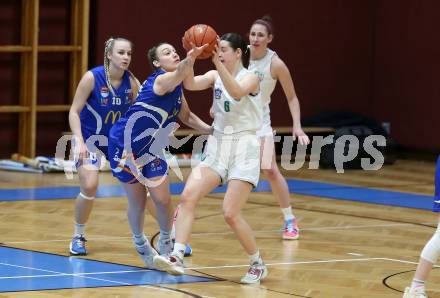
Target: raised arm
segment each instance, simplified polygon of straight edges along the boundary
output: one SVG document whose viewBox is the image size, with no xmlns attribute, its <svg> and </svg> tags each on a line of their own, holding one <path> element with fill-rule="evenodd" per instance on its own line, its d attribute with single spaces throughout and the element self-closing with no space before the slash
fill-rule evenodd
<svg viewBox="0 0 440 298">
<path fill-rule="evenodd" d="M 173 90 L 183 81 L 185 77 L 189 75 L 193 67 L 196 57 L 200 55 L 203 51 L 207 44 L 200 47 L 194 47 L 187 53 L 187 57 L 183 60 L 179 62 L 176 70 L 169 72 L 163 74 L 158 76 L 154 83 L 153 89 L 155 93 L 159 95 L 163 95 Z"/>
<path fill-rule="evenodd" d="M 215 70 L 211 70 L 202 75 L 194 76 L 194 72 L 193 69 L 191 69 L 188 76 L 184 79 L 183 84 L 186 90 L 204 90 L 213 87 L 214 84 L 217 77 L 217 71 Z"/>
<path fill-rule="evenodd" d="M 201 132 L 204 134 L 210 134 L 213 132 L 213 128 L 202 120 L 189 109 L 189 106 L 183 94 L 182 95 L 182 103 L 181 110 L 178 116 L 178 117 L 182 122 L 188 126 Z"/>
<path fill-rule="evenodd" d="M 306 135 L 302 129 L 300 118 L 300 106 L 298 98 L 295 91 L 293 81 L 290 72 L 285 64 L 279 57 L 275 56 L 272 60 L 271 64 L 271 68 L 273 76 L 279 80 L 284 92 L 286 97 L 293 122 L 293 137 L 295 140 L 298 136 L 298 140 L 301 145 L 306 145 L 310 143 L 309 137 Z"/>
<path fill-rule="evenodd" d="M 218 54 L 219 50 L 217 46 L 214 52 L 212 60 L 216 68 L 225 88 L 228 92 L 235 100 L 239 100 L 243 97 L 251 93 L 257 93 L 259 90 L 259 81 L 258 77 L 254 74 L 249 74 L 245 76 L 238 82 L 229 72 L 226 68 L 223 63 L 220 62 Z"/>
</svg>

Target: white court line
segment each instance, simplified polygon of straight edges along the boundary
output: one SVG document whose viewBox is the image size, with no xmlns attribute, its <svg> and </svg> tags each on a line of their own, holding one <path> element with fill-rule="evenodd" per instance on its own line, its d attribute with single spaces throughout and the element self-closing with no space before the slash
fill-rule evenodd
<svg viewBox="0 0 440 298">
<path fill-rule="evenodd" d="M 0 279 L 11 279 L 30 278 L 51 277 L 68 276 L 72 276 L 92 278 L 93 277 L 88 277 L 89 275 L 108 274 L 135 273 L 142 272 L 153 271 L 149 269 L 129 270 L 102 272 L 78 273 L 65 273 L 42 269 L 5 263 L 0 263 L 0 265 L 4 265 L 14 267 L 29 269 L 40 271 L 49 272 L 54 274 L 39 275 L 31 276 L 18 276 L 0 277 Z M 332 263 L 337 262 L 368 261 L 375 260 L 382 260 L 385 258 L 360 258 L 356 259 L 339 259 L 321 260 L 309 261 L 289 262 L 267 263 L 265 265 L 269 266 L 290 265 L 305 264 Z M 248 267 L 249 263 L 244 265 L 233 265 L 211 266 L 189 267 L 185 268 L 189 270 L 212 269 L 231 268 L 235 268 Z"/>
<path fill-rule="evenodd" d="M 343 262 L 362 261 L 383 260 L 383 258 L 359 258 L 357 259 L 339 259 L 321 260 L 309 261 L 287 262 L 269 263 L 265 263 L 267 267 L 268 266 L 292 265 L 305 264 L 311 264 L 328 263 Z M 194 270 L 207 269 L 213 269 L 230 268 L 234 268 L 249 267 L 249 263 L 244 265 L 233 265 L 215 266 L 193 267 L 187 267 L 186 269 Z"/>
<path fill-rule="evenodd" d="M 402 226 L 415 225 L 411 223 L 397 223 L 395 224 L 388 224 L 366 225 L 359 225 L 339 226 L 327 227 L 305 228 L 300 228 L 301 231 L 339 230 L 354 229 L 372 228 L 383 227 L 389 227 Z M 32 241 L 13 241 L 9 242 L 7 241 L 3 241 L 4 244 L 22 244 L 54 242 L 62 242 L 71 241 L 71 238 L 67 239 L 38 240 Z M 218 232 L 196 233 L 192 233 L 191 236 L 194 237 L 200 237 L 212 235 L 226 235 L 233 234 L 232 230 L 225 232 Z M 87 239 L 95 241 L 100 240 L 105 240 L 122 241 L 133 238 L 132 237 L 125 237 L 95 237 L 89 238 Z M 277 229 L 273 230 L 254 230 L 254 234 L 272 233 L 281 231 L 281 229 Z"/>
<path fill-rule="evenodd" d="M 149 269 L 129 270 L 102 272 L 78 273 L 65 273 L 48 270 L 10 264 L 4 263 L 0 263 L 0 265 L 5 265 L 9 266 L 35 270 L 49 272 L 54 274 L 39 275 L 33 276 L 18 276 L 0 277 L 0 279 L 14 279 L 29 278 L 52 277 L 68 276 L 89 278 L 91 279 L 109 282 L 117 284 L 128 285 L 133 285 L 133 284 L 92 277 L 89 275 L 108 274 L 135 273 L 153 271 Z M 418 264 L 417 262 L 381 257 L 373 257 L 369 258 L 360 258 L 340 259 L 318 260 L 307 261 L 287 262 L 266 263 L 267 266 L 301 265 L 329 263 L 351 262 L 374 261 L 385 261 L 396 262 L 414 265 Z M 205 266 L 191 267 L 186 267 L 187 270 L 218 269 L 248 267 L 249 264 L 238 265 Z M 146 286 L 141 286 L 144 287 L 157 289 L 156 287 Z M 435 267 L 440 267 L 436 264 Z"/>
<path fill-rule="evenodd" d="M 383 258 L 384 260 L 403 263 L 409 264 L 418 265 L 418 262 L 409 261 L 396 259 L 388 258 Z M 433 267 L 435 267 L 440 268 L 440 265 L 433 265 Z"/>
<path fill-rule="evenodd" d="M 40 277 L 48 277 L 71 276 L 78 276 L 80 277 L 89 275 L 110 274 L 134 273 L 141 272 L 145 272 L 154 271 L 150 269 L 128 270 L 117 271 L 103 272 L 96 272 L 74 273 L 65 273 L 48 270 L 29 267 L 4 263 L 0 263 L 0 265 L 4 265 L 8 266 L 21 268 L 54 273 L 56 274 L 37 275 L 19 276 L 12 276 L 0 277 L 0 280 L 3 279 L 29 278 Z"/>
<path fill-rule="evenodd" d="M 34 270 L 47 272 L 59 274 L 63 274 L 65 273 L 50 270 L 42 269 L 35 268 L 31 267 L 17 265 L 6 263 L 0 263 L 0 265 L 3 265 L 13 267 L 28 269 Z"/>
<path fill-rule="evenodd" d="M 383 258 L 383 259 L 388 261 L 397 262 L 416 265 L 419 263 L 417 262 L 409 261 L 396 259 L 388 258 Z"/>
<path fill-rule="evenodd" d="M 57 277 L 66 276 L 79 277 L 96 280 L 103 281 L 120 285 L 137 286 L 144 288 L 153 289 L 164 291 L 169 291 L 173 292 L 173 291 L 165 288 L 143 285 L 138 285 L 116 281 L 99 278 L 87 276 L 82 276 L 88 274 L 98 274 L 111 273 L 113 272 L 90 273 L 66 273 L 49 270 L 31 267 L 16 265 L 5 263 L 0 263 L 0 265 L 4 265 L 8 266 L 21 268 L 47 272 L 54 273 L 56 274 L 48 275 L 26 276 L 1 277 L 0 279 L 13 279 L 28 278 L 51 277 Z M 120 272 L 116 271 L 112 273 L 122 273 L 123 271 Z M 132 271 L 135 272 L 143 271 L 144 270 Z"/>
<path fill-rule="evenodd" d="M 266 266 L 294 265 L 314 264 L 325 263 L 350 262 L 353 261 L 373 261 L 378 260 L 404 263 L 413 265 L 417 265 L 418 262 L 409 261 L 389 258 L 381 257 L 373 257 L 371 258 L 345 259 L 336 259 L 324 260 L 308 261 L 290 262 L 270 263 L 266 263 Z M 205 269 L 213 269 L 230 268 L 234 268 L 247 267 L 250 265 L 248 264 L 244 265 L 234 265 L 216 266 L 194 267 L 188 267 L 185 269 L 192 269 L 196 270 Z M 434 265 L 434 267 L 440 268 L 440 265 Z"/>
</svg>

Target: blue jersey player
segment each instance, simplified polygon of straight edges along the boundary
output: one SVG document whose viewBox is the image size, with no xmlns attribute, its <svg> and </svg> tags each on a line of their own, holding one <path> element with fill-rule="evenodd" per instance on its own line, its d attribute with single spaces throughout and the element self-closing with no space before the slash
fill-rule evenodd
<svg viewBox="0 0 440 298">
<path fill-rule="evenodd" d="M 75 255 L 87 255 L 85 244 L 85 225 L 91 212 L 98 185 L 98 171 L 102 154 L 108 159 L 107 141 L 110 129 L 113 125 L 127 110 L 132 103 L 134 96 L 137 92 L 139 83 L 128 69 L 131 61 L 132 47 L 131 42 L 123 38 L 110 38 L 105 42 L 104 65 L 92 69 L 84 74 L 77 88 L 69 114 L 69 123 L 74 137 L 73 141 L 76 163 L 80 184 L 80 190 L 75 203 L 75 224 L 74 235 L 70 245 L 70 254 Z"/>
<path fill-rule="evenodd" d="M 142 85 L 135 102 L 117 123 L 112 127 L 109 137 L 109 156 L 113 174 L 121 183 L 127 194 L 128 200 L 128 209 L 127 214 L 133 236 L 133 240 L 137 251 L 141 256 L 147 268 L 153 268 L 153 257 L 158 254 L 151 246 L 143 231 L 144 215 L 148 191 L 156 206 L 156 218 L 160 227 L 159 248 L 160 253 L 165 255 L 171 252 L 173 246 L 170 238 L 171 220 L 173 213 L 169 188 L 168 166 L 162 151 L 168 146 L 168 137 L 174 128 L 177 118 L 187 125 L 209 135 L 213 129 L 190 111 L 182 91 L 182 81 L 193 72 L 193 66 L 196 58 L 206 46 L 194 47 L 187 53 L 187 57 L 181 61 L 173 46 L 167 43 L 162 43 L 149 50 L 148 57 L 154 72 Z"/>
</svg>

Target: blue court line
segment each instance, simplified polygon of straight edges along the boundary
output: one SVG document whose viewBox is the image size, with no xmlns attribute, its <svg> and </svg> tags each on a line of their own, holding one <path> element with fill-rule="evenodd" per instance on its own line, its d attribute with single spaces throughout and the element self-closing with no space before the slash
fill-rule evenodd
<svg viewBox="0 0 440 298">
<path fill-rule="evenodd" d="M 336 199 L 353 201 L 376 204 L 414 208 L 418 209 L 431 210 L 433 202 L 433 196 L 393 191 L 375 189 L 362 187 L 341 185 L 334 184 L 293 179 L 287 179 L 290 193 Z M 71 199 L 76 197 L 79 191 L 79 187 L 68 186 L 70 187 L 56 187 L 11 189 L 0 189 L 0 201 L 39 200 L 66 199 Z M 97 197 L 125 196 L 124 191 L 120 185 L 102 185 L 98 188 Z M 173 195 L 178 195 L 183 191 L 184 183 L 171 183 L 170 190 Z M 254 191 L 259 192 L 267 192 L 271 190 L 268 181 L 262 180 Z M 226 186 L 219 186 L 212 193 L 222 193 L 226 191 Z"/>
<path fill-rule="evenodd" d="M 7 247 L 0 247 L 0 292 L 47 290 L 61 289 L 84 288 L 125 286 L 166 284 L 205 282 L 212 282 L 218 280 L 212 278 L 192 276 L 191 275 L 173 276 L 164 272 L 136 267 L 104 262 L 51 254 Z"/>
</svg>

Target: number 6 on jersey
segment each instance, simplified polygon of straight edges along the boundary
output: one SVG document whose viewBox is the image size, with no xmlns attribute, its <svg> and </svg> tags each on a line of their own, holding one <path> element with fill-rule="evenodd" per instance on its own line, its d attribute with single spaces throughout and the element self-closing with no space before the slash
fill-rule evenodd
<svg viewBox="0 0 440 298">
<path fill-rule="evenodd" d="M 225 101 L 224 104 L 224 108 L 225 112 L 230 112 L 230 102 L 229 101 Z"/>
</svg>

